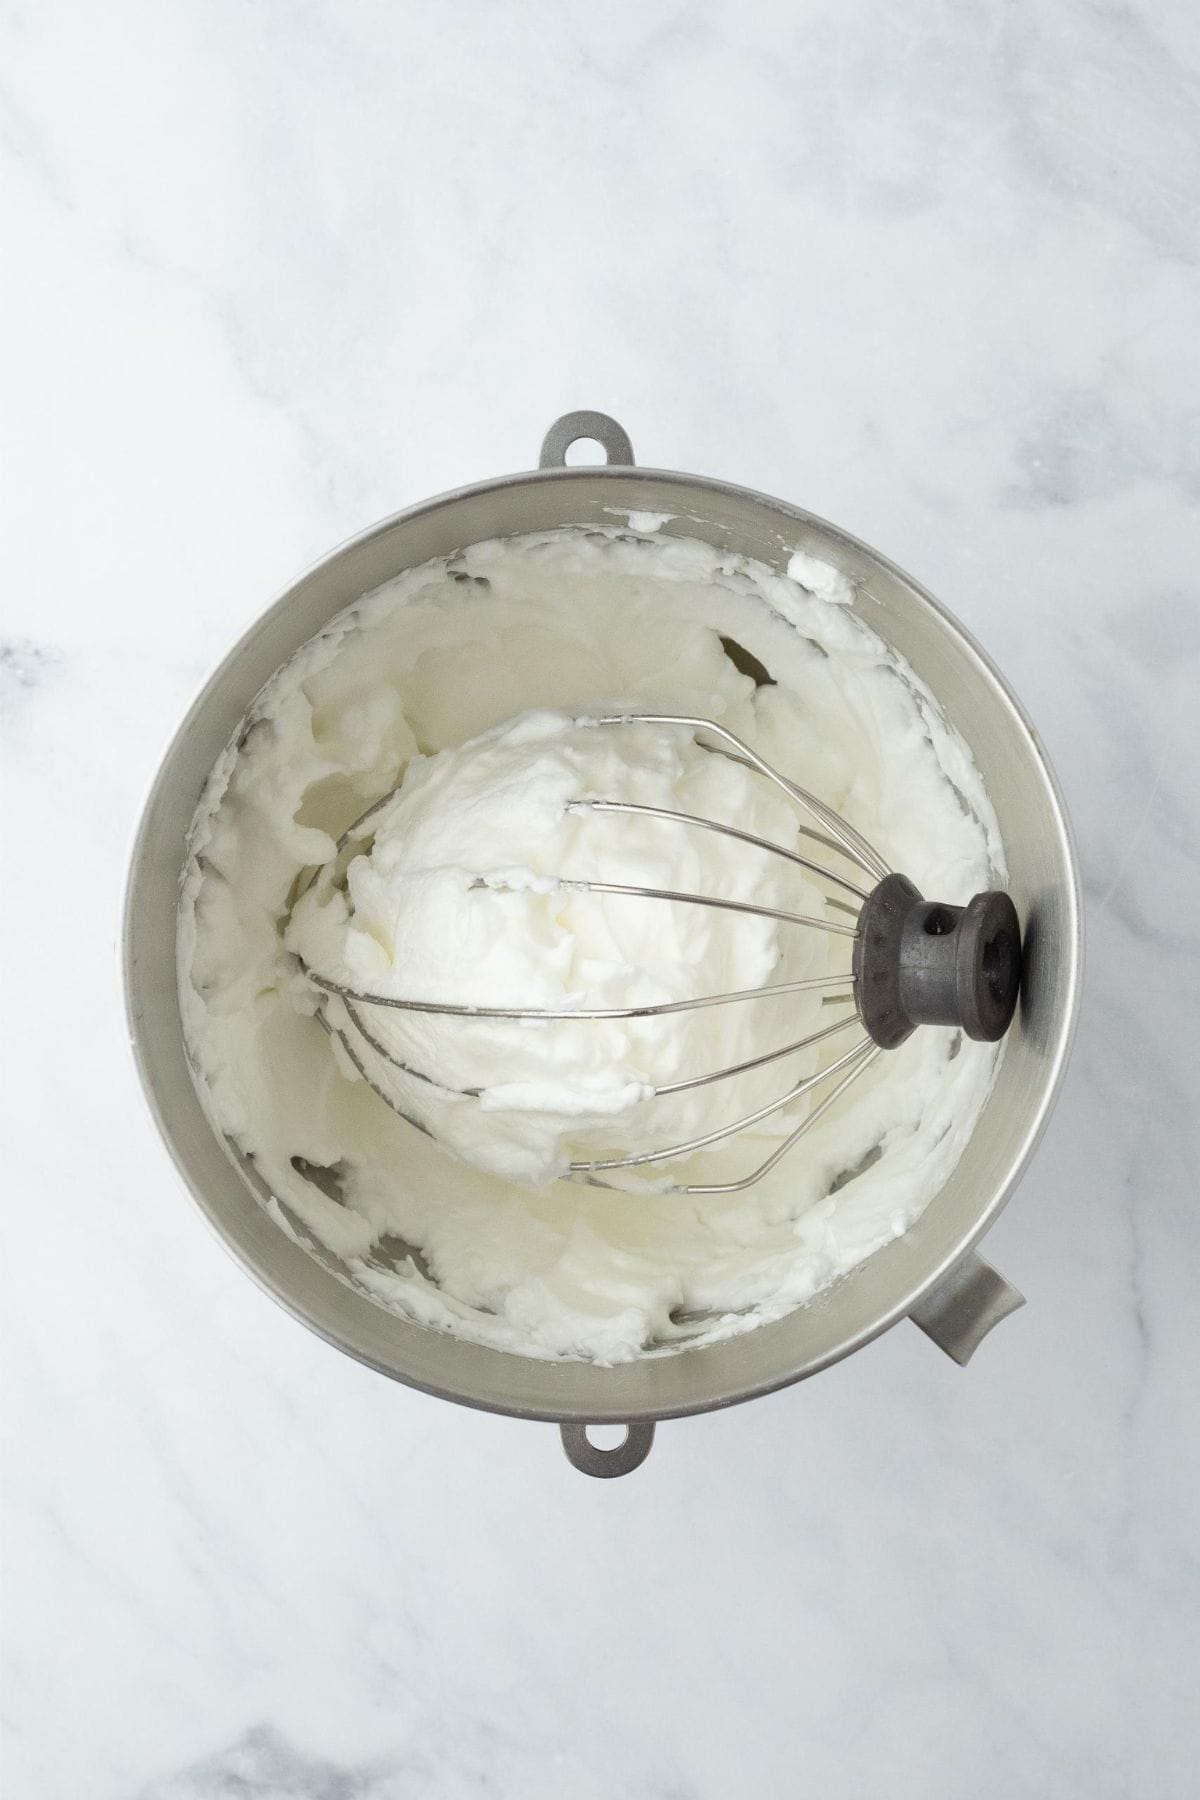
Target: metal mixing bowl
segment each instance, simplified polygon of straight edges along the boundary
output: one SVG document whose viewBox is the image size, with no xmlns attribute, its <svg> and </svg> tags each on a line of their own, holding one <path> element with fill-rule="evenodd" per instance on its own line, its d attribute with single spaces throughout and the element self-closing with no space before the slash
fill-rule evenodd
<svg viewBox="0 0 1200 1800">
<path fill-rule="evenodd" d="M 168 1147 L 199 1206 L 249 1273 L 297 1318 L 335 1345 L 390 1376 L 443 1398 L 518 1417 L 559 1422 L 570 1460 L 591 1474 L 623 1474 L 648 1453 L 655 1421 L 738 1403 L 812 1375 L 908 1316 L 962 1363 L 985 1332 L 1022 1299 L 973 1249 L 1013 1191 L 1046 1123 L 1068 1056 L 1079 999 L 1082 947 L 1080 881 L 1070 831 L 1056 782 L 1029 721 L 997 671 L 961 627 L 908 576 L 854 538 L 790 505 L 723 482 L 636 467 L 625 431 L 603 415 L 577 412 L 557 421 L 546 437 L 539 471 L 505 477 L 430 500 L 387 520 L 333 553 L 290 588 L 233 649 L 197 699 L 164 758 L 144 813 L 128 883 L 124 939 L 126 997 L 133 1047 L 149 1102 Z M 217 1136 L 200 1107 L 185 1056 L 176 986 L 176 910 L 186 834 L 207 775 L 260 689 L 297 648 L 358 597 L 409 568 L 481 540 L 568 525 L 614 522 L 614 509 L 671 515 L 670 528 L 784 570 L 794 549 L 824 559 L 853 579 L 859 616 L 907 659 L 971 749 L 999 818 L 1009 865 L 1009 887 L 1024 924 L 1026 960 L 1022 997 L 995 1083 L 958 1165 L 913 1228 L 821 1295 L 778 1322 L 712 1345 L 613 1367 L 532 1360 L 460 1340 L 397 1317 L 337 1274 L 331 1254 L 294 1243 L 267 1214 L 254 1191 L 252 1174 Z M 566 450 L 581 437 L 598 440 L 609 459 L 606 466 L 565 467 Z M 585 1426 L 602 1421 L 628 1425 L 624 1443 L 604 1450 L 587 1439 Z"/>
</svg>

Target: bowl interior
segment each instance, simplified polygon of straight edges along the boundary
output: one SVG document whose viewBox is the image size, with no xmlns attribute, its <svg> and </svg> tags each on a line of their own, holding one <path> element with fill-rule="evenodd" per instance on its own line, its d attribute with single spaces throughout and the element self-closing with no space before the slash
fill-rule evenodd
<svg viewBox="0 0 1200 1800">
<path fill-rule="evenodd" d="M 247 1270 L 292 1313 L 337 1346 L 395 1378 L 464 1403 L 536 1418 L 601 1421 L 664 1417 L 729 1404 L 815 1372 L 892 1324 L 982 1235 L 1009 1195 L 1044 1125 L 1069 1047 L 1078 996 L 1080 945 L 1078 880 L 1069 832 L 1054 782 L 1022 712 L 987 660 L 960 627 L 910 579 L 868 548 L 811 515 L 726 484 L 657 471 L 574 468 L 510 478 L 432 500 L 365 533 L 306 574 L 260 619 L 212 677 L 178 732 L 151 792 L 135 852 L 126 909 L 126 983 L 132 1040 L 147 1094 L 166 1142 L 197 1202 Z M 341 1278 L 330 1255 L 293 1243 L 266 1213 L 200 1108 L 185 1059 L 175 977 L 176 904 L 186 833 L 208 772 L 259 689 L 296 648 L 359 596 L 408 568 L 487 538 L 570 524 L 615 523 L 621 510 L 670 513 L 669 529 L 757 558 L 781 572 L 798 548 L 833 563 L 856 580 L 859 615 L 908 660 L 971 748 L 998 815 L 1027 948 L 1022 1000 L 993 1089 L 957 1167 L 914 1227 L 814 1301 L 776 1323 L 718 1344 L 616 1367 L 541 1362 L 463 1342 L 396 1317 Z"/>
</svg>

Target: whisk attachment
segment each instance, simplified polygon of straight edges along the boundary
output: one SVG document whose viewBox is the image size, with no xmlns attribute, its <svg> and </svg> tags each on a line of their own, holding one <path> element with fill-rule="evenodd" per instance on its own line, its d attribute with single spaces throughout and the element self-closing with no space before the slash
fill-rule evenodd
<svg viewBox="0 0 1200 1800">
<path fill-rule="evenodd" d="M 894 872 L 879 882 L 860 911 L 852 958 L 852 971 L 859 1014 L 872 1040 L 883 1049 L 897 1048 L 919 1024 L 958 1026 L 973 1041 L 998 1041 L 1013 1018 L 1020 986 L 1021 952 L 1019 921 L 1011 898 L 999 889 L 979 893 L 964 908 L 924 900 L 912 881 Z"/>
<path fill-rule="evenodd" d="M 825 803 L 781 774 L 738 737 L 710 719 L 670 714 L 609 714 L 576 723 L 602 727 L 644 725 L 689 729 L 704 748 L 733 759 L 777 786 L 805 815 L 796 827 L 805 851 L 773 842 L 730 823 L 670 809 L 600 798 L 573 801 L 569 810 L 649 816 L 688 830 L 715 832 L 792 863 L 823 883 L 832 919 L 698 892 L 561 877 L 556 887 L 771 918 L 784 926 L 821 931 L 850 942 L 850 967 L 843 972 L 642 1006 L 599 1007 L 489 1006 L 378 994 L 350 987 L 297 960 L 319 999 L 318 1017 L 377 1095 L 410 1123 L 429 1133 L 369 1072 L 366 1058 L 373 1057 L 402 1074 L 447 1093 L 443 1082 L 391 1053 L 370 1023 L 371 1009 L 390 1009 L 465 1019 L 552 1021 L 640 1019 L 820 990 L 823 1004 L 847 1009 L 830 1023 L 756 1057 L 722 1068 L 666 1080 L 648 1090 L 646 1099 L 713 1085 L 799 1054 L 857 1027 L 859 1035 L 815 1073 L 791 1082 L 777 1098 L 684 1142 L 570 1163 L 568 1178 L 607 1188 L 613 1172 L 671 1163 L 752 1129 L 823 1088 L 827 1090 L 766 1159 L 741 1179 L 675 1185 L 672 1193 L 709 1194 L 742 1191 L 765 1176 L 883 1052 L 898 1047 L 920 1025 L 955 1027 L 974 1040 L 996 1042 L 1008 1028 L 1017 1005 L 1021 971 L 1021 931 L 1012 898 L 999 889 L 979 893 L 963 907 L 926 901 L 908 877 L 894 872 L 857 830 Z M 394 796 L 395 790 L 376 802 L 344 833 L 330 862 L 311 872 L 295 903 L 318 882 L 343 882 L 349 862 L 372 842 L 374 819 Z M 482 1090 L 465 1087 L 449 1091 L 478 1105 Z M 329 1013 L 332 1000 L 340 1000 L 345 1024 Z M 840 858 L 850 870 L 828 867 L 830 858 Z M 503 885 L 479 877 L 474 888 Z"/>
</svg>

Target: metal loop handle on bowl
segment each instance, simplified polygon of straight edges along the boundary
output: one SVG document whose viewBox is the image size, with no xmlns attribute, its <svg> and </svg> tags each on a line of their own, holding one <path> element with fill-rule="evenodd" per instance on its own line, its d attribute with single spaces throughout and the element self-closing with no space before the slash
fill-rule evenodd
<svg viewBox="0 0 1200 1800">
<path fill-rule="evenodd" d="M 593 440 L 601 445 L 608 465 L 634 466 L 635 460 L 630 436 L 617 421 L 604 413 L 583 410 L 564 414 L 551 425 L 543 440 L 538 465 L 543 469 L 565 467 L 567 450 L 575 443 L 582 440 Z"/>
<path fill-rule="evenodd" d="M 596 1445 L 588 1437 L 588 1424 L 564 1423 L 560 1426 L 563 1448 L 569 1460 L 576 1469 L 591 1476 L 606 1478 L 624 1475 L 637 1468 L 647 1457 L 653 1444 L 655 1429 L 654 1423 L 645 1421 L 627 1424 L 625 1438 L 615 1446 L 607 1448 Z"/>
<path fill-rule="evenodd" d="M 976 1251 L 967 1252 L 942 1279 L 911 1308 L 909 1316 L 932 1341 L 957 1363 L 964 1367 L 987 1334 L 1006 1317 L 1024 1304 L 1024 1296 Z"/>
</svg>

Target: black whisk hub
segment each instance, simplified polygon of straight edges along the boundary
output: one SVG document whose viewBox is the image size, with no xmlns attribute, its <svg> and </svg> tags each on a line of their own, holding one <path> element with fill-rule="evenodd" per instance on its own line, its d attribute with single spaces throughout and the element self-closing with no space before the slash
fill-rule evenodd
<svg viewBox="0 0 1200 1800">
<path fill-rule="evenodd" d="M 964 908 L 925 900 L 913 883 L 901 874 L 890 874 L 878 883 L 864 905 L 852 954 L 859 1012 L 872 1041 L 886 1049 L 896 1048 L 920 1024 L 958 1026 L 971 1039 L 991 1042 L 1002 1037 L 1013 1017 L 1020 987 L 1021 949 L 1019 922 L 1011 897 L 999 890 L 980 892 Z"/>
</svg>

